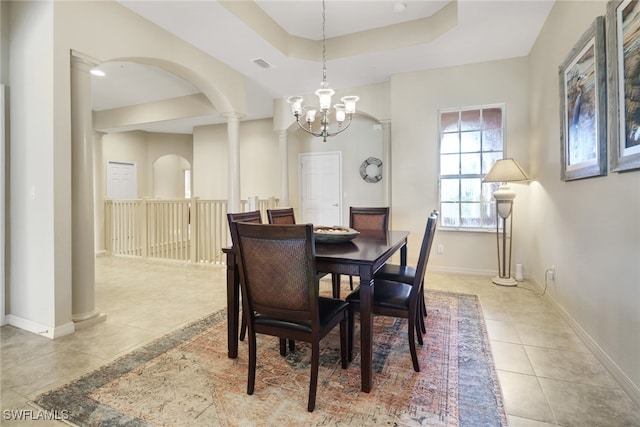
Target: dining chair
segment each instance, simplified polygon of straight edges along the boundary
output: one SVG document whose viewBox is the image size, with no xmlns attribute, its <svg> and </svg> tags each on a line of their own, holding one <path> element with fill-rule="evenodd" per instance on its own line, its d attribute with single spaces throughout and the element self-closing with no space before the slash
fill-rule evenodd
<svg viewBox="0 0 640 427">
<path fill-rule="evenodd" d="M 389 207 L 350 207 L 349 218 L 349 227 L 359 231 L 388 231 L 389 227 Z M 350 290 L 354 290 L 353 283 L 353 276 L 349 275 L 349 280 Z"/>
<path fill-rule="evenodd" d="M 235 222 L 232 225 L 232 241 L 237 250 L 243 306 L 248 325 L 249 360 L 247 394 L 252 395 L 255 388 L 256 366 L 256 334 L 264 334 L 311 344 L 311 371 L 307 411 L 312 412 L 315 406 L 318 377 L 320 341 L 339 324 L 341 365 L 343 369 L 347 369 L 347 315 L 348 303 L 339 299 L 320 297 L 315 258 L 315 244 L 312 225 L 265 225 Z"/>
<path fill-rule="evenodd" d="M 411 266 L 405 266 L 387 263 L 373 276 L 377 279 L 388 280 L 407 284 L 411 284 L 414 282 L 416 274 L 416 268 Z M 422 315 L 419 319 L 420 328 L 422 333 L 426 333 L 426 329 L 424 319 L 427 316 L 426 305 L 424 297 L 424 283 L 422 289 L 423 294 L 420 300 L 420 310 Z M 439 212 L 437 210 L 433 210 L 431 215 L 439 216 Z"/>
<path fill-rule="evenodd" d="M 279 208 L 277 209 L 267 209 L 267 215 L 269 224 L 296 224 L 296 222 L 293 208 Z"/>
<path fill-rule="evenodd" d="M 374 278 L 372 313 L 376 315 L 404 318 L 408 319 L 408 326 L 407 330 L 409 345 L 414 371 L 420 372 L 415 342 L 416 334 L 419 344 L 423 344 L 422 334 L 419 329 L 418 318 L 422 319 L 419 298 L 424 299 L 423 285 L 428 259 L 436 229 L 437 221 L 437 216 L 433 212 L 428 219 L 413 280 L 411 284 L 376 278 Z M 349 328 L 348 344 L 349 348 L 349 360 L 352 360 L 354 325 L 354 312 L 360 308 L 360 288 L 358 287 L 345 299 L 349 304 L 348 314 Z"/>
<path fill-rule="evenodd" d="M 234 222 L 242 222 L 255 223 L 262 224 L 262 216 L 259 210 L 254 211 L 234 213 L 227 213 L 228 222 L 230 231 L 231 231 L 231 224 Z M 239 339 L 240 341 L 244 341 L 246 335 L 246 331 L 247 327 L 244 312 L 241 318 L 241 323 Z"/>
</svg>

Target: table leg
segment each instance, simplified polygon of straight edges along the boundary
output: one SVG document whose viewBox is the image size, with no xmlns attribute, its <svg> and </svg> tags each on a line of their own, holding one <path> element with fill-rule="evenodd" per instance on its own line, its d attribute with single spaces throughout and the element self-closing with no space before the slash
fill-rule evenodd
<svg viewBox="0 0 640 427">
<path fill-rule="evenodd" d="M 360 312 L 361 334 L 361 390 L 369 394 L 372 388 L 372 353 L 373 333 L 373 319 L 372 308 L 374 283 L 369 273 L 368 278 L 361 274 L 360 291 Z"/>
<path fill-rule="evenodd" d="M 331 274 L 332 280 L 332 292 L 333 298 L 339 299 L 340 297 L 340 289 L 341 275 L 337 273 L 333 273 Z"/>
<path fill-rule="evenodd" d="M 239 317 L 239 280 L 236 262 L 234 254 L 227 254 L 227 304 L 228 346 L 228 358 L 237 358 L 238 352 L 238 339 Z"/>
<path fill-rule="evenodd" d="M 400 263 L 402 266 L 406 266 L 407 264 L 407 245 L 405 244 L 400 250 Z"/>
</svg>

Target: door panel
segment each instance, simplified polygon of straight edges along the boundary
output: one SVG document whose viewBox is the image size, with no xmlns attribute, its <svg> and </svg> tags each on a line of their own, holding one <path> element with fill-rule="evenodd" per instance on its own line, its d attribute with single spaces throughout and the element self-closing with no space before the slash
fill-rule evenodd
<svg viewBox="0 0 640 427">
<path fill-rule="evenodd" d="M 118 200 L 131 200 L 137 198 L 137 191 L 136 168 L 135 163 L 112 162 L 108 162 L 107 169 L 107 198 Z"/>
<path fill-rule="evenodd" d="M 301 199 L 301 213 L 303 222 L 319 225 L 340 225 L 342 221 L 342 211 L 341 196 L 342 192 L 341 167 L 341 152 L 328 152 L 326 153 L 306 153 L 300 155 Z"/>
</svg>

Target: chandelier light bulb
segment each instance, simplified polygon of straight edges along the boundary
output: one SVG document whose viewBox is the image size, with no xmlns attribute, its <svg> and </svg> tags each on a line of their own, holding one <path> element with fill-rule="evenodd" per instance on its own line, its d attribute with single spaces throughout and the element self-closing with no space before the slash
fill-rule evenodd
<svg viewBox="0 0 640 427">
<path fill-rule="evenodd" d="M 341 125 L 342 125 L 346 117 L 345 106 L 344 104 L 336 104 L 335 103 L 334 108 L 336 112 L 336 120 L 340 126 Z"/>
<path fill-rule="evenodd" d="M 335 131 L 331 131 L 329 118 L 332 113 L 331 106 L 332 97 L 335 93 L 334 89 L 329 88 L 326 79 L 326 48 L 325 25 L 325 0 L 322 1 L 323 17 L 322 29 L 323 33 L 322 43 L 323 63 L 323 78 L 319 89 L 315 91 L 319 101 L 319 110 L 317 107 L 303 106 L 303 97 L 299 96 L 292 96 L 287 99 L 297 123 L 300 128 L 313 136 L 320 137 L 326 142 L 327 138 L 338 134 L 346 130 L 351 123 L 352 117 L 356 110 L 356 103 L 360 98 L 356 96 L 346 96 L 341 99 L 341 103 L 334 105 L 337 126 L 334 126 Z M 318 111 L 320 114 L 320 128 L 318 132 L 312 131 L 312 125 L 315 121 Z M 301 117 L 304 112 L 306 124 L 301 123 Z M 346 119 L 347 121 L 346 125 L 342 126 Z"/>
</svg>

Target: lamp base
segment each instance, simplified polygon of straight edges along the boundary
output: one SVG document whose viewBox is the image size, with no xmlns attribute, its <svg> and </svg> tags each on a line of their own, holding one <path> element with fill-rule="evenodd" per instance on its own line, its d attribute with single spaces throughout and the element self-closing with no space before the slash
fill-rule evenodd
<svg viewBox="0 0 640 427">
<path fill-rule="evenodd" d="M 518 283 L 514 278 L 510 277 L 503 277 L 497 276 L 493 278 L 492 282 L 497 285 L 504 286 L 517 286 Z"/>
</svg>

